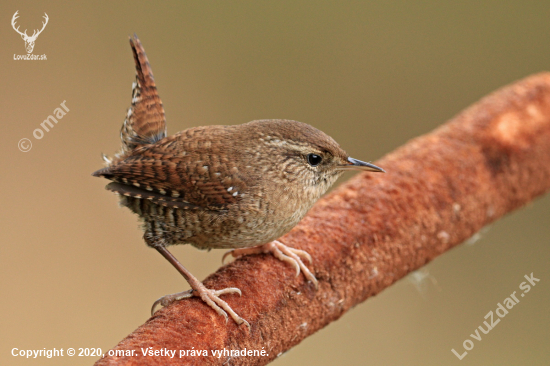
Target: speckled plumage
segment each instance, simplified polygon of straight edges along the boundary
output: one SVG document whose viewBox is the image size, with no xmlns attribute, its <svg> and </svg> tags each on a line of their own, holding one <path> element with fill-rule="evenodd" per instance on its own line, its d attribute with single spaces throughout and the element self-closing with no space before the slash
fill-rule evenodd
<svg viewBox="0 0 550 366">
<path fill-rule="evenodd" d="M 94 174 L 119 182 L 108 185 L 107 189 L 121 193 L 121 203 L 140 216 L 144 222 L 145 237 L 149 245 L 188 243 L 200 248 L 233 248 L 260 245 L 276 239 L 291 229 L 340 175 L 342 171 L 329 172 L 309 166 L 305 158 L 309 152 L 324 155 L 334 154 L 337 160 L 346 158 L 345 152 L 341 150 L 333 139 L 313 127 L 299 122 L 283 120 L 264 120 L 233 126 L 212 126 L 191 128 L 152 144 L 144 145 L 122 156 Z M 310 144 L 311 140 L 317 141 L 315 145 Z"/>
<path fill-rule="evenodd" d="M 356 169 L 382 171 L 379 167 L 350 158 L 330 136 L 307 124 L 288 120 L 259 120 L 239 125 L 194 127 L 166 138 L 166 123 L 162 103 L 158 95 L 151 69 L 140 42 L 135 36 L 130 42 L 135 60 L 137 77 L 132 90 L 132 103 L 121 131 L 122 148 L 114 158 L 105 158 L 108 166 L 92 174 L 113 181 L 105 187 L 120 195 L 121 204 L 136 213 L 143 222 L 144 236 L 146 243 L 160 252 L 187 278 L 191 285 L 209 305 L 221 314 L 226 314 L 208 299 L 213 300 L 238 322 L 244 322 L 230 308 L 195 279 L 164 247 L 175 244 L 190 244 L 200 249 L 221 248 L 248 248 L 270 243 L 290 230 L 301 220 L 312 206 L 345 170 Z M 289 261 L 316 283 L 315 278 L 298 257 L 311 259 L 307 253 L 289 248 L 278 242 L 277 247 L 267 245 L 262 250 L 272 252 L 280 259 Z M 164 305 L 188 295 L 175 294 L 161 299 Z M 239 291 L 231 289 L 219 294 Z M 243 253 L 259 252 L 246 249 Z M 310 160 L 315 155 L 315 163 Z"/>
</svg>

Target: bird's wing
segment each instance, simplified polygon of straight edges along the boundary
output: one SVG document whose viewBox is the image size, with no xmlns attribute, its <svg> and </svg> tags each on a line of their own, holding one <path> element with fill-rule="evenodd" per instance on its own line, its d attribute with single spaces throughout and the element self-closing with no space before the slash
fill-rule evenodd
<svg viewBox="0 0 550 366">
<path fill-rule="evenodd" d="M 238 203 L 248 192 L 248 188 L 237 166 L 222 154 L 216 155 L 205 153 L 185 153 L 186 149 L 177 138 L 173 136 L 159 143 L 135 150 L 133 154 L 94 173 L 93 176 L 101 176 L 116 182 L 109 184 L 106 188 L 112 191 L 129 196 L 146 199 L 167 206 L 189 209 L 225 210 L 229 205 Z"/>
<path fill-rule="evenodd" d="M 130 38 L 130 43 L 135 61 L 136 71 L 136 80 L 133 85 L 132 96 L 132 104 L 128 111 L 127 116 L 121 130 L 121 137 L 124 150 L 130 151 L 142 145 L 148 144 L 152 144 L 162 139 L 166 136 L 166 126 L 165 115 L 161 99 L 159 97 L 151 68 L 144 50 L 138 37 L 134 34 L 134 38 Z"/>
</svg>

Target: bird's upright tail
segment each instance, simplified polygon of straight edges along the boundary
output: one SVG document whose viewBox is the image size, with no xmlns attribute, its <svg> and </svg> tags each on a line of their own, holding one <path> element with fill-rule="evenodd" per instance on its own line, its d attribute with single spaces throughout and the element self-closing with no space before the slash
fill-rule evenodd
<svg viewBox="0 0 550 366">
<path fill-rule="evenodd" d="M 165 114 L 161 100 L 158 94 L 152 71 L 143 47 L 138 37 L 135 35 L 130 40 L 130 44 L 132 49 L 136 68 L 136 80 L 133 84 L 132 95 L 132 102 L 131 106 L 128 110 L 126 118 L 121 129 L 122 150 L 120 155 L 125 155 L 129 152 L 140 146 L 157 142 L 166 136 L 166 127 Z"/>
</svg>

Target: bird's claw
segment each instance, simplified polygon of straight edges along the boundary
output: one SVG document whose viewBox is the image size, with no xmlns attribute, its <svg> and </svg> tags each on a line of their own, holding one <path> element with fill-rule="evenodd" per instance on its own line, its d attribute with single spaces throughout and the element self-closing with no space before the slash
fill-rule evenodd
<svg viewBox="0 0 550 366">
<path fill-rule="evenodd" d="M 225 253 L 222 258 L 222 264 L 228 255 L 232 255 L 233 257 L 238 258 L 245 255 L 265 253 L 270 253 L 280 260 L 288 263 L 294 267 L 296 271 L 296 277 L 302 271 L 305 277 L 312 282 L 318 289 L 318 282 L 313 274 L 305 265 L 301 259 L 308 261 L 307 262 L 312 263 L 312 258 L 310 254 L 305 251 L 289 247 L 276 240 L 274 241 L 260 246 L 249 248 L 241 248 L 233 249 Z"/>
<path fill-rule="evenodd" d="M 223 300 L 218 297 L 222 295 L 238 293 L 241 297 L 242 293 L 241 290 L 237 288 L 227 288 L 219 290 L 214 290 L 206 288 L 202 283 L 199 288 L 164 296 L 154 302 L 151 311 L 151 315 L 154 315 L 156 307 L 160 305 L 164 307 L 169 305 L 176 301 L 195 296 L 199 296 L 202 300 L 219 314 L 224 317 L 227 323 L 228 315 L 229 314 L 235 322 L 239 325 L 244 323 L 250 329 L 250 325 L 246 320 L 242 318 Z"/>
</svg>

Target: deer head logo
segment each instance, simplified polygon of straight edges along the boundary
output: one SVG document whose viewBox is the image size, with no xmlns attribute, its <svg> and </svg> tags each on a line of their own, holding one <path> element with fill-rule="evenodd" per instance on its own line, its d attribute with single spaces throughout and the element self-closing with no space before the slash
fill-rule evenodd
<svg viewBox="0 0 550 366">
<path fill-rule="evenodd" d="M 26 33 L 27 29 L 23 32 L 19 32 L 19 27 L 16 28 L 16 20 L 19 16 L 17 15 L 19 11 L 15 11 L 17 12 L 13 15 L 11 23 L 14 30 L 21 35 L 22 38 L 25 42 L 25 46 L 27 53 L 32 53 L 34 47 L 35 41 L 38 36 L 44 29 L 47 24 L 49 19 L 46 13 L 45 14 L 44 19 L 45 17 L 45 22 L 43 22 L 43 26 L 41 30 L 40 31 L 36 30 L 35 29 L 32 36 L 28 36 Z"/>
</svg>

